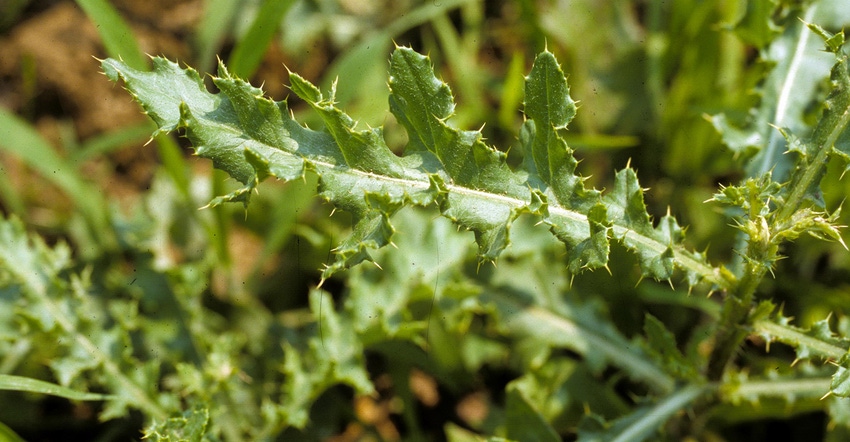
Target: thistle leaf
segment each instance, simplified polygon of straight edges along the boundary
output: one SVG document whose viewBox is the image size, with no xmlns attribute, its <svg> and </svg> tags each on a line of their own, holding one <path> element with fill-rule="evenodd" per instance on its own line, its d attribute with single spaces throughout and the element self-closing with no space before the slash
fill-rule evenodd
<svg viewBox="0 0 850 442">
<path fill-rule="evenodd" d="M 548 210 L 542 212 L 543 218 L 556 236 L 568 246 L 568 267 L 571 273 L 577 273 L 584 268 L 593 269 L 607 264 L 609 251 L 608 230 L 610 226 L 605 209 L 601 204 L 599 190 L 585 189 L 582 178 L 576 174 L 577 161 L 559 131 L 565 129 L 576 113 L 576 106 L 570 95 L 565 76 L 552 53 L 546 51 L 537 56 L 530 74 L 526 77 L 525 94 L 525 112 L 528 119 L 523 125 L 520 137 L 525 153 L 525 165 L 529 173 L 528 186 L 549 192 L 555 204 L 587 214 L 587 224 L 564 223 L 552 216 Z"/>
<path fill-rule="evenodd" d="M 752 15 L 753 8 L 764 10 L 772 6 L 763 1 L 749 3 L 741 30 L 753 28 L 756 32 L 753 36 L 745 32 L 741 38 L 762 45 L 774 32 L 781 31 L 781 35 L 760 51 L 761 59 L 769 65 L 770 69 L 764 82 L 757 91 L 761 99 L 759 107 L 753 109 L 745 122 L 732 122 L 728 116 L 722 114 L 711 116 L 709 120 L 721 135 L 724 142 L 736 155 L 741 155 L 748 159 L 747 171 L 749 176 L 757 177 L 773 169 L 775 179 L 780 182 L 785 181 L 793 167 L 792 159 L 784 155 L 788 145 L 777 127 L 807 138 L 811 130 L 804 117 L 819 84 L 828 74 L 831 61 L 829 55 L 822 52 L 817 38 L 795 17 L 790 18 L 783 28 L 773 23 L 768 14 Z M 801 15 L 802 19 L 808 21 L 819 20 L 823 13 L 817 1 L 808 5 Z M 753 23 L 748 17 L 752 17 L 758 23 Z"/>
<path fill-rule="evenodd" d="M 790 325 L 791 319 L 779 313 L 774 319 L 759 319 L 754 324 L 754 330 L 768 341 L 778 341 L 795 347 L 797 359 L 804 360 L 817 357 L 827 359 L 838 360 L 842 359 L 850 346 L 850 340 L 835 335 L 831 330 L 827 320 L 818 321 L 809 328 L 801 328 Z"/>
<path fill-rule="evenodd" d="M 850 131 L 846 130 L 850 117 L 850 68 L 847 54 L 842 49 L 844 42 L 843 32 L 834 35 L 815 25 L 807 25 L 824 39 L 827 50 L 833 53 L 835 57 L 835 63 L 832 68 L 830 78 L 832 89 L 825 103 L 825 108 L 812 137 L 812 145 L 821 146 L 836 154 L 844 161 L 845 167 L 850 161 Z M 817 161 L 813 157 L 810 161 Z"/>
<path fill-rule="evenodd" d="M 850 397 L 850 370 L 840 365 L 833 376 L 830 387 L 830 391 L 836 396 L 844 398 Z"/>
<path fill-rule="evenodd" d="M 395 49 L 390 60 L 390 110 L 408 133 L 409 143 L 403 156 L 396 156 L 386 145 L 380 128 L 357 129 L 354 120 L 335 106 L 333 90 L 328 96 L 297 74 L 290 74 L 291 90 L 319 113 L 326 130 L 319 132 L 303 127 L 290 117 L 286 103 L 263 99 L 261 90 L 231 76 L 223 65 L 213 81 L 221 92 L 213 95 L 205 90 L 198 73 L 162 59 L 155 59 L 153 72 L 138 72 L 113 59 L 103 61 L 104 72 L 113 80 L 123 79 L 126 86 L 164 132 L 183 127 L 198 155 L 207 158 L 245 185 L 241 189 L 212 201 L 211 205 L 233 200 L 247 203 L 254 188 L 269 176 L 287 180 L 301 178 L 307 169 L 319 175 L 319 194 L 336 206 L 353 214 L 356 223 L 351 234 L 335 251 L 337 260 L 326 268 L 322 278 L 371 258 L 369 250 L 386 246 L 394 232 L 390 219 L 401 207 L 437 205 L 444 216 L 475 234 L 480 260 L 494 260 L 509 244 L 509 227 L 520 214 L 529 213 L 540 218 L 568 248 L 568 268 L 573 272 L 606 265 L 611 235 L 639 254 L 644 276 L 669 279 L 675 267 L 683 268 L 691 285 L 704 279 L 721 288 L 729 283 L 699 255 L 681 246 L 681 230 L 672 218 L 667 218 L 655 229 L 643 203 L 643 194 L 631 168 L 618 174 L 616 191 L 602 199 L 598 190 L 584 188 L 583 179 L 575 173 L 577 161 L 559 133 L 576 113 L 563 72 L 551 52 L 541 53 L 526 81 L 526 110 L 529 118 L 522 128 L 521 143 L 526 153 L 526 170 L 514 171 L 507 166 L 505 153 L 485 144 L 480 131 L 458 130 L 449 124 L 455 106 L 449 86 L 435 77 L 428 58 L 404 47 Z"/>
<path fill-rule="evenodd" d="M 391 92 L 389 102 L 392 113 L 406 130 L 411 141 L 408 147 L 408 158 L 411 153 L 421 155 L 423 170 L 438 174 L 452 190 L 439 199 L 440 208 L 445 216 L 475 233 L 482 259 L 494 260 L 507 245 L 509 224 L 521 213 L 523 207 L 532 202 L 531 192 L 523 184 L 522 180 L 509 169 L 505 161 L 506 155 L 485 144 L 479 131 L 460 131 L 449 126 L 447 121 L 454 109 L 450 88 L 435 77 L 428 58 L 413 51 L 399 48 L 391 56 L 390 86 Z M 499 200 L 480 197 L 479 192 L 502 196 Z"/>
<path fill-rule="evenodd" d="M 798 360 L 818 358 L 832 361 L 836 367 L 828 394 L 843 398 L 850 397 L 850 357 L 850 339 L 835 334 L 831 329 L 826 319 L 815 322 L 810 328 L 806 329 L 790 325 L 791 318 L 786 317 L 779 313 L 772 319 L 756 319 L 753 325 L 753 330 L 769 342 L 776 341 L 793 346 Z"/>
<path fill-rule="evenodd" d="M 825 40 L 826 48 L 834 57 L 830 77 L 832 89 L 824 104 L 824 110 L 812 134 L 803 141 L 799 141 L 785 133 L 786 137 L 798 144 L 794 149 L 800 154 L 786 188 L 785 204 L 777 211 L 776 221 L 780 224 L 806 218 L 800 211 L 805 209 L 804 202 L 812 202 L 818 207 L 824 207 L 820 189 L 820 182 L 826 172 L 826 164 L 830 156 L 838 156 L 848 170 L 850 162 L 850 131 L 846 130 L 850 122 L 850 68 L 847 54 L 842 50 L 843 34 L 840 39 L 814 25 L 807 25 Z M 835 237 L 839 235 L 829 233 L 829 226 L 825 226 L 817 219 L 815 228 L 809 229 L 817 236 Z"/>
</svg>

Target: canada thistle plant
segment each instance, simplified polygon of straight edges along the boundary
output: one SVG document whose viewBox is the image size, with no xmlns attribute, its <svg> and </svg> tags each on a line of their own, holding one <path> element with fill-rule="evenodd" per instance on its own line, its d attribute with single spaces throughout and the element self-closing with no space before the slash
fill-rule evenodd
<svg viewBox="0 0 850 442">
<path fill-rule="evenodd" d="M 94 397 L 59 391 L 71 399 L 106 399 L 105 418 L 120 416 L 129 408 L 141 409 L 151 421 L 146 435 L 156 441 L 181 436 L 199 438 L 275 437 L 283 428 L 308 426 L 310 406 L 334 384 L 349 384 L 359 396 L 376 393 L 362 356 L 365 348 L 398 338 L 427 348 L 430 322 L 410 311 L 418 292 L 447 283 L 437 307 L 449 316 L 491 315 L 502 334 L 545 350 L 521 354 L 534 372 L 507 386 L 505 419 L 493 432 L 518 440 L 560 440 L 544 404 L 546 377 L 563 371 L 546 361 L 553 349 L 566 348 L 580 355 L 592 375 L 612 366 L 638 386 L 645 399 L 607 421 L 591 408 L 576 431 L 580 440 L 642 440 L 670 433 L 686 409 L 705 414 L 714 407 L 737 406 L 777 397 L 789 402 L 817 398 L 834 425 L 849 426 L 850 366 L 848 337 L 832 331 L 826 318 L 809 329 L 795 328 L 770 299 L 758 299 L 759 284 L 774 270 L 784 244 L 805 234 L 842 244 L 837 208 L 826 207 L 819 187 L 831 159 L 847 168 L 850 160 L 850 71 L 842 33 L 832 34 L 816 25 L 807 25 L 833 57 L 829 94 L 814 128 L 804 133 L 800 127 L 741 127 L 722 114 L 706 116 L 734 152 L 747 156 L 759 139 L 784 140 L 787 156 L 760 150 L 754 158 L 770 167 L 754 167 L 740 185 L 722 186 L 708 203 L 731 207 L 731 226 L 741 232 L 736 263 L 714 263 L 688 245 L 686 232 L 669 213 L 656 221 L 649 215 L 636 171 L 628 166 L 616 172 L 611 189 L 604 191 L 586 186 L 564 133 L 577 111 L 564 73 L 552 52 L 540 52 L 525 80 L 524 121 L 518 135 L 523 161 L 518 167 L 508 166 L 506 153 L 487 144 L 481 133 L 452 126 L 455 104 L 450 87 L 436 77 L 428 58 L 407 47 L 396 47 L 389 61 L 389 110 L 407 134 L 408 143 L 400 155 L 389 150 L 381 128 L 360 128 L 335 102 L 335 88 L 324 92 L 294 72 L 289 75 L 290 90 L 311 107 L 325 126 L 316 131 L 296 121 L 286 102 L 266 99 L 262 90 L 230 74 L 222 62 L 212 80 L 219 92 L 209 93 L 199 73 L 162 58 L 153 58 L 153 71 L 138 71 L 113 58 L 101 62 L 109 79 L 122 83 L 158 126 L 156 135 L 179 130 L 189 139 L 196 153 L 244 185 L 209 202 L 212 207 L 232 201 L 248 205 L 257 187 L 269 178 L 295 182 L 316 175 L 319 197 L 354 217 L 350 234 L 338 244 L 322 273 L 322 282 L 335 275 L 351 274 L 348 298 L 339 310 L 318 286 L 309 296 L 311 311 L 324 314 L 318 334 L 299 347 L 283 341 L 284 356 L 276 369 L 280 386 L 253 408 L 256 415 L 241 422 L 228 414 L 227 404 L 251 391 L 225 363 L 232 340 L 208 341 L 208 353 L 197 364 L 175 363 L 168 388 L 156 389 L 160 375 L 156 359 L 102 351 L 121 342 L 131 347 L 131 335 L 115 326 L 90 319 L 101 312 L 86 299 L 86 274 L 62 274 L 68 251 L 27 237 L 20 224 L 11 220 L 0 225 L 1 247 L 0 258 L 7 278 L 47 312 L 32 323 L 45 330 L 60 328 L 77 340 L 66 344 L 76 363 L 55 364 L 62 385 L 67 387 L 86 372 L 97 372 L 110 394 Z M 523 255 L 521 241 L 563 243 L 565 279 L 582 278 L 585 271 L 608 267 L 614 242 L 633 253 L 642 278 L 686 285 L 693 297 L 715 293 L 721 304 L 708 331 L 681 350 L 675 336 L 662 321 L 646 313 L 642 336 L 628 340 L 596 306 L 565 298 L 558 275 L 530 293 L 497 276 L 501 272 L 536 278 L 545 258 Z M 825 361 L 775 376 L 742 365 L 734 359 L 748 336 L 791 346 L 798 361 Z M 479 262 L 497 261 L 504 253 L 513 256 L 490 280 L 472 281 L 460 273 L 466 255 L 463 237 L 450 227 L 473 231 Z M 110 328 L 98 344 L 87 337 L 87 328 Z M 469 319 L 448 324 L 441 333 L 467 331 Z M 408 207 L 438 210 L 443 218 L 420 217 Z M 71 307 L 94 312 L 85 318 L 68 315 Z M 364 269 L 357 264 L 375 260 L 385 269 Z M 545 224 L 551 234 L 542 236 L 530 224 Z M 126 370 L 138 362 L 145 368 L 131 377 Z M 61 290 L 71 290 L 74 299 L 59 299 Z M 761 139 L 754 131 L 776 131 Z"/>
<path fill-rule="evenodd" d="M 336 258 L 324 271 L 323 279 L 370 258 L 370 251 L 388 245 L 395 231 L 390 219 L 400 209 L 409 206 L 437 207 L 442 215 L 461 227 L 474 232 L 481 260 L 495 260 L 509 244 L 511 225 L 523 214 L 548 225 L 554 237 L 566 245 L 566 265 L 571 274 L 606 266 L 611 240 L 620 242 L 637 255 L 643 277 L 669 281 L 678 268 L 689 286 L 701 284 L 727 297 L 717 332 L 718 340 L 707 369 L 693 367 L 710 381 L 720 381 L 732 354 L 755 322 L 768 338 L 799 345 L 783 317 L 770 324 L 788 329 L 771 336 L 764 320 L 773 309 L 753 302 L 757 286 L 779 258 L 780 245 L 805 233 L 840 242 L 836 215 L 814 205 L 828 157 L 848 158 L 846 127 L 850 117 L 850 80 L 841 34 L 832 35 L 811 24 L 837 58 L 832 74 L 833 90 L 811 140 L 804 141 L 779 128 L 798 158 L 788 181 L 778 184 L 768 172 L 736 186 L 723 187 L 712 200 L 742 209 L 744 215 L 734 220 L 747 239 L 743 250 L 744 268 L 740 274 L 707 262 L 704 256 L 683 246 L 684 231 L 670 214 L 654 225 L 644 203 L 644 194 L 634 170 L 628 167 L 616 173 L 613 189 L 607 192 L 586 188 L 576 169 L 577 162 L 562 135 L 577 111 L 563 72 L 550 51 L 539 54 L 525 82 L 525 120 L 519 137 L 525 160 L 519 171 L 507 166 L 505 153 L 485 144 L 480 132 L 455 129 L 449 123 L 455 107 L 449 86 L 436 78 L 427 57 L 399 46 L 390 57 L 390 109 L 411 140 L 400 157 L 387 148 L 380 128 L 356 129 L 354 120 L 335 106 L 334 90 L 324 93 L 295 73 L 290 74 L 291 90 L 318 113 L 326 127 L 321 132 L 308 129 L 292 119 L 286 103 L 264 99 L 260 90 L 229 74 L 223 64 L 213 81 L 221 94 L 208 93 L 197 72 L 155 57 L 153 73 L 135 71 L 112 59 L 102 64 L 110 79 L 121 80 L 164 132 L 183 129 L 200 157 L 208 158 L 246 186 L 211 202 L 241 201 L 247 204 L 253 190 L 265 179 L 297 180 L 310 171 L 319 176 L 319 196 L 354 215 L 356 221 L 350 236 L 334 250 Z M 828 394 L 846 396 L 844 342 L 824 356 L 836 362 L 837 372 Z M 706 381 L 700 389 L 676 392 L 691 401 L 713 385 Z"/>
</svg>

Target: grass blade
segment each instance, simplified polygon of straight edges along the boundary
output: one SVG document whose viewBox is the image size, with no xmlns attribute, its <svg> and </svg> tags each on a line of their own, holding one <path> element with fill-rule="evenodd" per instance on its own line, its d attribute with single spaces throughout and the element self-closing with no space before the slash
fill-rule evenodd
<svg viewBox="0 0 850 442">
<path fill-rule="evenodd" d="M 242 2 L 239 0 L 209 0 L 205 2 L 204 15 L 197 29 L 194 40 L 196 51 L 196 58 L 206 68 L 212 67 L 214 62 L 213 56 L 224 38 L 230 30 L 237 8 Z"/>
<path fill-rule="evenodd" d="M 104 0 L 77 0 L 77 4 L 83 9 L 86 14 L 95 24 L 110 57 L 122 59 L 129 65 L 137 69 L 147 70 L 149 64 L 139 47 L 132 30 L 108 1 Z"/>
<path fill-rule="evenodd" d="M 45 178 L 49 180 L 66 193 L 86 219 L 97 238 L 101 238 L 106 244 L 110 243 L 108 234 L 111 230 L 108 220 L 108 206 L 102 197 L 102 193 L 83 180 L 71 163 L 59 155 L 49 143 L 25 121 L 4 109 L 0 107 L 0 133 L 5 134 L 0 140 L 0 151 L 5 151 L 17 157 Z"/>
<path fill-rule="evenodd" d="M 103 394 L 82 392 L 55 384 L 26 377 L 0 374 L 0 390 L 24 391 L 62 397 L 73 400 L 80 401 L 93 401 L 109 399 L 112 396 Z"/>
<path fill-rule="evenodd" d="M 244 78 L 250 78 L 259 65 L 265 52 L 283 17 L 294 2 L 290 0 L 266 0 L 260 8 L 254 21 L 248 31 L 237 44 L 228 60 L 229 68 L 238 76 Z"/>
</svg>

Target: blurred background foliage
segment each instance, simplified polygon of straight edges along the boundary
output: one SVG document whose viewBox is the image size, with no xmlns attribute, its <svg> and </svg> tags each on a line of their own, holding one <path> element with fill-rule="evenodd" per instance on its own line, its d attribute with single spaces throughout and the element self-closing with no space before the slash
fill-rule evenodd
<svg viewBox="0 0 850 442">
<path fill-rule="evenodd" d="M 277 371 L 285 349 L 303 348 L 317 336 L 315 307 L 329 299 L 311 293 L 332 247 L 351 222 L 314 198 L 315 176 L 302 183 L 265 183 L 246 210 L 236 204 L 196 210 L 235 186 L 207 162 L 194 160 L 183 139 L 162 135 L 148 139 L 154 128 L 126 92 L 105 79 L 94 57 L 120 57 L 135 67 L 147 67 L 147 53 L 164 56 L 212 73 L 217 59 L 279 101 L 288 97 L 286 74 L 289 69 L 326 89 L 336 84 L 338 105 L 365 125 L 384 125 L 389 146 L 400 152 L 407 138 L 387 110 L 387 59 L 395 43 L 429 54 L 440 76 L 452 86 L 458 106 L 451 123 L 464 128 L 482 127 L 487 140 L 519 164 L 517 137 L 522 120 L 523 78 L 536 54 L 547 47 L 562 63 L 580 111 L 570 126 L 568 141 L 582 161 L 579 171 L 596 187 L 610 186 L 613 171 L 631 162 L 650 191 L 647 206 L 658 217 L 670 209 L 688 229 L 690 245 L 719 263 L 733 259 L 734 230 L 715 206 L 704 204 L 720 184 L 736 183 L 746 175 L 747 152 L 727 151 L 706 116 L 720 113 L 743 120 L 760 101 L 757 89 L 772 63 L 759 55 L 776 34 L 796 25 L 799 2 L 748 1 L 554 0 L 479 1 L 475 0 L 0 0 L 0 209 L 52 244 L 69 243 L 76 272 L 90 272 L 91 292 L 146 319 L 132 325 L 137 353 L 166 354 L 170 362 L 200 360 L 185 302 L 197 302 L 204 329 L 223 338 L 198 345 L 255 364 L 242 367 L 246 375 L 263 381 L 263 373 Z M 377 393 L 355 397 L 347 387 L 332 388 L 302 403 L 314 424 L 305 430 L 287 429 L 284 437 L 357 441 L 357 437 L 472 440 L 470 431 L 495 432 L 518 391 L 560 399 L 541 405 L 543 413 L 562 434 L 571 434 L 586 406 L 602 416 L 616 417 L 633 404 L 619 393 L 623 380 L 580 362 L 568 351 L 542 357 L 533 339 L 509 341 L 484 299 L 510 295 L 547 306 L 568 295 L 591 313 L 608 317 L 625 338 L 641 333 L 645 310 L 658 317 L 678 336 L 688 336 L 718 308 L 715 303 L 638 280 L 631 257 L 615 249 L 610 266 L 615 279 L 602 272 L 578 276 L 571 285 L 563 269 L 542 275 L 539 266 L 559 260 L 557 245 L 528 226 L 499 264 L 500 272 L 474 266 L 471 235 L 456 234 L 430 215 L 405 214 L 398 222 L 409 254 L 421 246 L 441 250 L 436 257 L 387 255 L 384 274 L 362 266 L 324 286 L 362 339 L 369 376 Z M 848 304 L 848 258 L 839 245 L 801 239 L 764 290 L 805 326 L 831 312 L 844 317 Z M 143 418 L 136 413 L 103 423 L 97 422 L 98 405 L 4 391 L 0 395 L 0 421 L 33 440 L 48 440 L 71 431 L 93 441 L 138 434 Z M 55 357 L 49 344 L 21 337 L 6 326 L 0 332 L 0 372 L 56 380 L 45 363 Z M 785 417 L 780 407 L 737 417 L 755 422 L 739 427 L 735 415 L 721 416 L 721 434 L 732 440 L 779 435 L 766 418 Z M 431 257 L 453 265 L 426 264 L 446 271 L 443 275 L 419 275 L 404 264 Z M 822 11 L 819 23 L 834 30 L 850 22 L 847 11 Z M 299 120 L 318 128 L 317 121 L 294 96 L 289 103 Z M 848 192 L 846 180 L 823 192 L 834 208 Z M 800 421 L 823 431 L 823 414 L 816 407 Z M 446 284 L 437 306 L 430 305 L 439 284 Z M 771 14 L 775 26 L 766 26 L 758 15 Z M 260 404 L 252 404 L 245 412 L 263 415 Z M 547 396 L 540 387 L 558 385 Z"/>
</svg>

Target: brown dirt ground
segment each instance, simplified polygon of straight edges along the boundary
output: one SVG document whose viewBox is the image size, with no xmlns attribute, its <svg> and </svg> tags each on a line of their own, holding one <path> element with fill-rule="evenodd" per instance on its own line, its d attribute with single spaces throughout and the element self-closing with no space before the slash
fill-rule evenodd
<svg viewBox="0 0 850 442">
<path fill-rule="evenodd" d="M 77 141 L 142 122 L 145 118 L 123 89 L 110 82 L 101 72 L 98 59 L 107 56 L 95 26 L 73 1 L 29 5 L 37 12 L 27 13 L 0 37 L 0 105 L 30 121 L 45 138 L 58 148 L 63 147 L 62 128 L 70 124 Z M 200 1 L 148 1 L 142 2 L 125 0 L 114 3 L 131 26 L 145 53 L 162 54 L 172 58 L 185 58 L 189 51 L 183 35 L 200 16 Z M 108 164 L 86 165 L 87 173 L 120 200 L 148 186 L 156 159 L 155 149 L 121 149 L 109 155 Z M 31 181 L 24 177 L 28 172 L 15 169 L 15 162 L 5 159 L 5 164 L 15 185 Z"/>
</svg>

